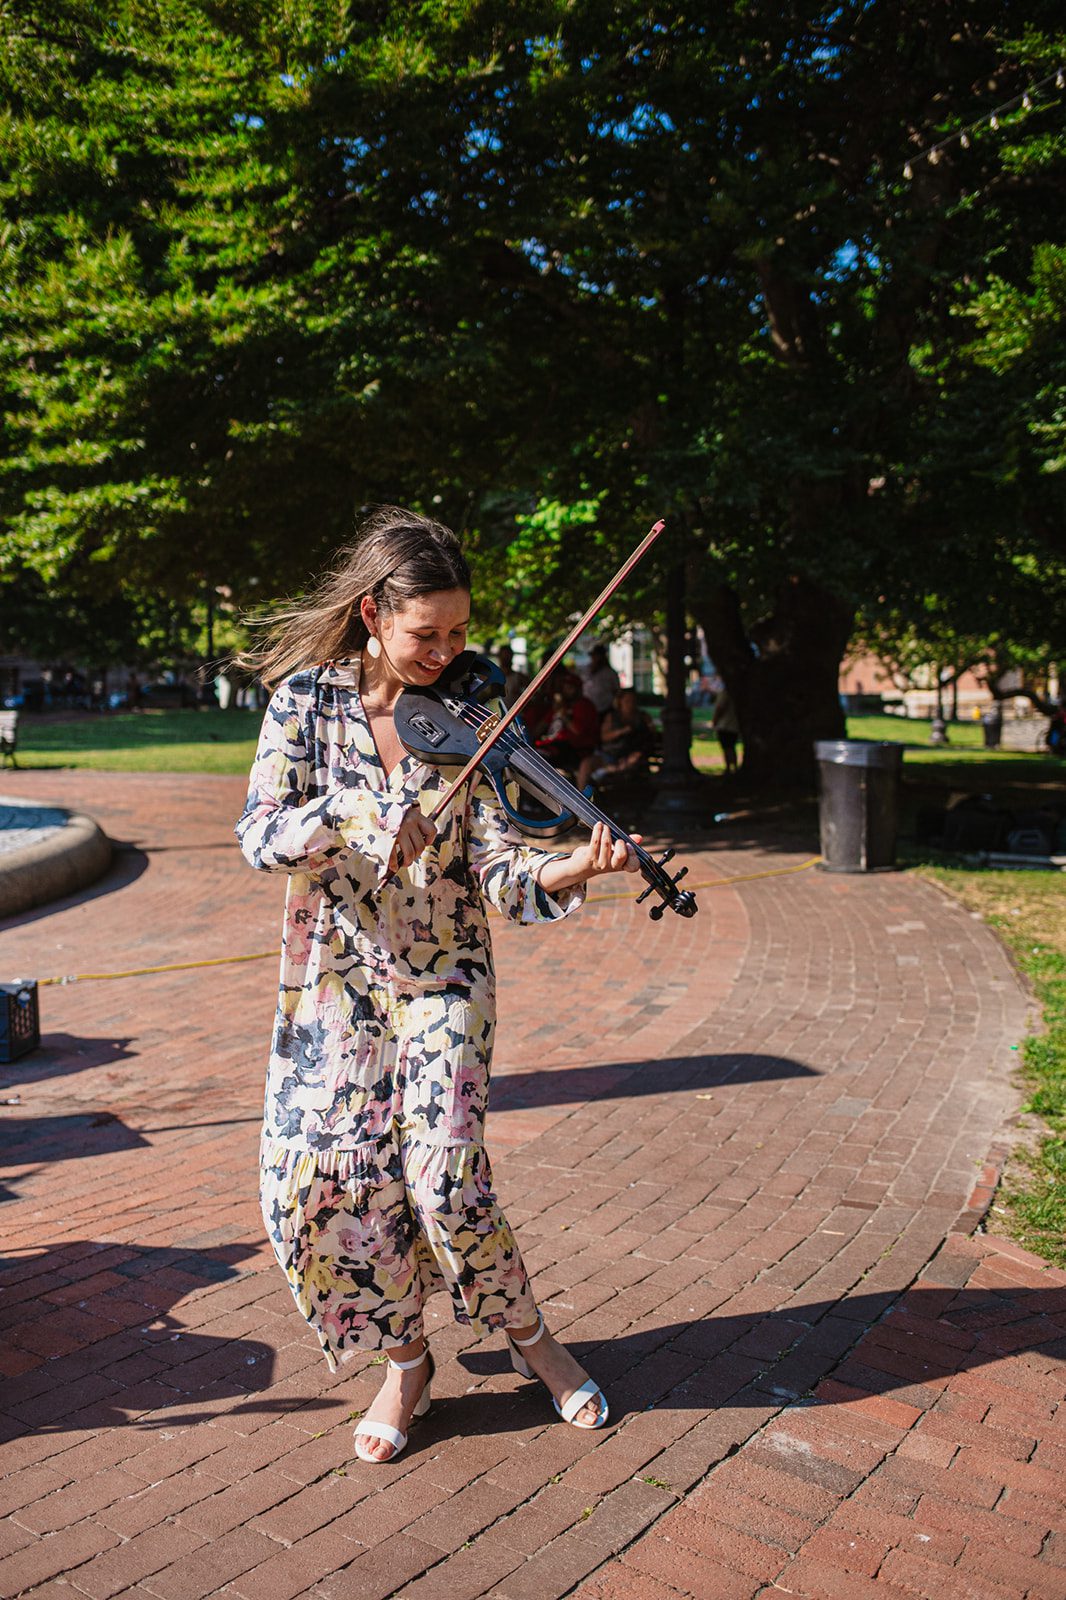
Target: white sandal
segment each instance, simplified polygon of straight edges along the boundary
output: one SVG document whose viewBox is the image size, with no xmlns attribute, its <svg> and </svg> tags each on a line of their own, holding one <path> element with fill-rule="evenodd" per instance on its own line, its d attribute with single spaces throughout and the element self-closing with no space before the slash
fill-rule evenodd
<svg viewBox="0 0 1066 1600">
<path fill-rule="evenodd" d="M 561 1405 L 552 1395 L 552 1402 L 558 1414 L 568 1423 L 582 1429 L 598 1429 L 608 1421 L 608 1404 L 602 1391 L 593 1380 L 588 1379 Z M 542 1315 L 538 1310 L 538 1323 L 536 1332 L 527 1339 L 517 1339 L 505 1330 L 510 1350 L 512 1366 L 523 1377 L 534 1378 L 538 1376 L 525 1358 L 519 1353 L 521 1349 L 537 1343 L 546 1329 Z M 578 1422 L 574 1419 L 589 1402 L 596 1402 L 599 1413 L 596 1422 Z"/>
<path fill-rule="evenodd" d="M 395 1461 L 407 1445 L 408 1435 L 386 1423 L 371 1420 L 359 1423 L 354 1430 L 354 1448 L 358 1458 L 372 1465 L 384 1465 Z M 412 1421 L 423 1416 L 428 1412 L 431 1402 L 431 1384 L 435 1369 L 432 1355 L 427 1346 L 419 1357 L 409 1362 L 398 1362 L 388 1356 L 388 1364 L 396 1370 L 404 1371 L 413 1370 L 429 1360 L 430 1370 L 422 1391 L 412 1413 Z M 361 1437 L 375 1438 L 393 1446 L 392 1452 L 388 1457 L 380 1458 L 370 1453 L 360 1442 Z"/>
</svg>

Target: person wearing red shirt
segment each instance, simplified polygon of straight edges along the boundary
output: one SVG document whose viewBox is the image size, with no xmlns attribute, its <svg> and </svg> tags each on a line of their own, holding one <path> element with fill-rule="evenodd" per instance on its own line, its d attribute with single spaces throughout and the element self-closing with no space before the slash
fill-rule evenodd
<svg viewBox="0 0 1066 1600">
<path fill-rule="evenodd" d="M 545 737 L 537 741 L 537 747 L 552 765 L 568 770 L 576 770 L 585 756 L 589 755 L 599 744 L 600 719 L 593 704 L 583 692 L 581 681 L 577 674 L 567 671 L 561 677 L 555 711 Z"/>
</svg>

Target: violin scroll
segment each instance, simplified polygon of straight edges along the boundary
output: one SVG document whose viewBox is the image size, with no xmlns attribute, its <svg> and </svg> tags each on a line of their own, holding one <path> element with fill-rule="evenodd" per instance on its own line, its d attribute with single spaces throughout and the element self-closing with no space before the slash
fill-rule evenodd
<svg viewBox="0 0 1066 1600">
<path fill-rule="evenodd" d="M 670 903 L 676 913 L 685 917 L 694 916 L 698 909 L 694 893 L 687 891 L 680 891 L 666 899 L 661 900 L 649 908 L 649 915 L 654 920 L 660 920 L 663 916 L 666 904 Z M 658 881 L 649 881 L 647 886 L 637 898 L 635 903 L 640 904 L 651 894 L 657 890 L 661 895 L 663 891 Z M 675 849 L 667 847 L 654 863 L 660 870 L 676 855 Z M 662 876 L 675 888 L 682 878 L 687 875 L 688 868 L 683 866 L 672 877 L 664 872 Z"/>
</svg>

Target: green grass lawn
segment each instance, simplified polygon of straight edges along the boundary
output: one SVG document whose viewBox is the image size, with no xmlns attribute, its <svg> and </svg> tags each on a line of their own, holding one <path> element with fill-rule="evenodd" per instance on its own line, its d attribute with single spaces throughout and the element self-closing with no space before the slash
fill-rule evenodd
<svg viewBox="0 0 1066 1600">
<path fill-rule="evenodd" d="M 261 718 L 259 712 L 192 709 L 92 715 L 66 720 L 24 718 L 19 729 L 19 764 L 27 768 L 83 767 L 101 770 L 245 773 L 250 765 Z M 886 716 L 865 716 L 848 718 L 848 733 L 851 738 L 882 739 L 905 744 L 907 767 L 921 765 L 928 781 L 950 787 L 957 783 L 960 768 L 966 768 L 966 788 L 973 782 L 975 763 L 987 766 L 987 783 L 1061 781 L 1066 769 L 1051 756 L 984 750 L 980 725 L 964 723 L 950 725 L 951 744 L 946 748 L 929 746 L 929 722 Z M 714 773 L 723 769 L 720 747 L 711 732 L 711 711 L 700 707 L 693 712 L 693 759 L 698 768 Z"/>
<path fill-rule="evenodd" d="M 971 787 L 975 763 L 987 768 L 988 785 L 1040 782 L 1053 777 L 1060 783 L 1066 774 L 1066 766 L 1049 754 L 985 749 L 981 725 L 972 721 L 949 724 L 949 743 L 946 747 L 930 745 L 930 721 L 884 715 L 848 716 L 847 737 L 899 743 L 905 747 L 904 761 L 909 768 L 921 766 L 923 778 L 940 787 Z M 693 760 L 696 766 L 711 773 L 724 767 L 719 746 L 710 729 L 711 712 L 702 708 L 693 712 Z"/>
<path fill-rule="evenodd" d="M 258 711 L 187 710 L 148 711 L 85 716 L 73 720 L 23 719 L 19 724 L 18 765 L 27 768 L 78 767 L 115 771 L 246 773 L 253 757 L 261 716 Z"/>
</svg>

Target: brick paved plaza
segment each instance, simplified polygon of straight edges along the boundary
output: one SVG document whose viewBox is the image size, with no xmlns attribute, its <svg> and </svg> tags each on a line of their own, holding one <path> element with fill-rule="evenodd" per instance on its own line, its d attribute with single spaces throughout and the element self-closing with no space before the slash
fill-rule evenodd
<svg viewBox="0 0 1066 1600">
<path fill-rule="evenodd" d="M 558 1423 L 543 1389 L 513 1375 L 499 1339 L 477 1343 L 436 1302 L 434 1408 L 395 1467 L 371 1468 L 353 1458 L 349 1417 L 370 1402 L 381 1373 L 358 1360 L 331 1378 L 262 1238 L 255 1191 L 258 1118 L 276 972 L 272 959 L 42 989 L 43 1050 L 0 1072 L 5 1145 L 0 1443 L 0 1595 L 335 1600 L 556 1600 L 741 1600 L 783 1594 L 839 1600 L 1065 1600 L 1066 1585 L 1066 1278 L 1004 1240 L 974 1230 L 987 1208 L 1016 1094 L 1010 1074 L 1030 1016 L 1026 994 L 987 928 L 926 883 L 901 875 L 834 877 L 812 869 L 701 890 L 699 917 L 654 924 L 607 880 L 583 915 L 558 928 L 496 928 L 502 1019 L 489 1136 L 498 1185 L 549 1319 L 609 1392 L 612 1422 L 599 1434 Z M 97 888 L 0 928 L 0 978 L 111 971 L 271 950 L 277 939 L 283 880 L 247 869 L 230 835 L 244 792 L 240 779 L 55 772 L 5 775 L 6 793 L 88 810 L 123 848 Z M 724 836 L 683 855 L 695 884 L 802 865 L 805 841 L 732 843 Z"/>
</svg>

